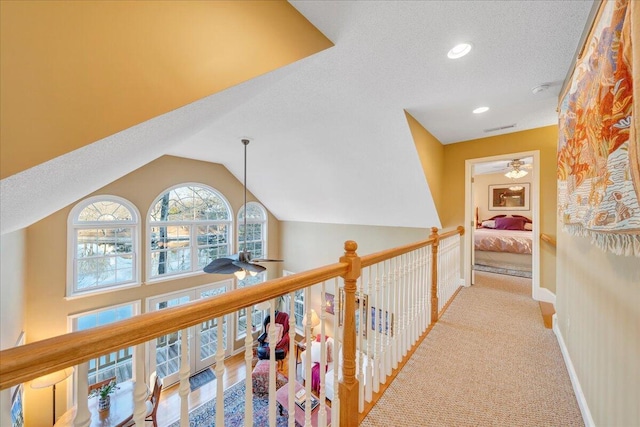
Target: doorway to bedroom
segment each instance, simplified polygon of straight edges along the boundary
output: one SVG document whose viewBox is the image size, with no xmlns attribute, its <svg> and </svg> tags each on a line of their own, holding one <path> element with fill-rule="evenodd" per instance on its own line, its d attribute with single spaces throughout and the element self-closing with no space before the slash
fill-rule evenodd
<svg viewBox="0 0 640 427">
<path fill-rule="evenodd" d="M 531 211 L 531 193 L 533 157 L 529 156 L 522 158 L 516 158 L 478 163 L 473 165 L 472 187 L 474 211 L 473 270 L 530 278 L 532 274 L 532 231 L 533 221 Z"/>
<path fill-rule="evenodd" d="M 473 271 L 487 271 L 532 279 L 532 296 L 536 295 L 539 287 L 539 239 L 533 238 L 538 234 L 539 224 L 539 151 L 530 151 L 466 160 L 465 165 L 466 170 L 465 199 L 465 221 L 470 231 L 465 236 L 465 282 L 473 284 Z"/>
</svg>

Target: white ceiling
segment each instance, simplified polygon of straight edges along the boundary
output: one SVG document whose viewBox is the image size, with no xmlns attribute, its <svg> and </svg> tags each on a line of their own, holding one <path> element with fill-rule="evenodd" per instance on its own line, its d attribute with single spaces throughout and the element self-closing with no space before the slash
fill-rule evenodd
<svg viewBox="0 0 640 427">
<path fill-rule="evenodd" d="M 593 1 L 290 1 L 294 6 L 336 45 L 320 53 L 167 114 L 2 181 L 2 233 L 21 228 L 162 155 L 169 154 L 224 164 L 241 181 L 243 166 L 241 137 L 252 137 L 249 147 L 248 187 L 279 219 L 297 221 L 423 227 L 441 225 L 406 122 L 405 109 L 444 144 L 556 124 L 556 106 L 559 89 L 569 70 Z M 117 141 L 127 140 L 128 160 L 124 166 L 104 169 L 98 178 L 79 178 L 72 165 L 99 152 L 102 166 L 123 160 Z M 460 60 L 448 60 L 446 52 L 458 42 L 472 42 L 474 47 L 470 54 Z M 531 88 L 544 83 L 551 85 L 548 91 L 533 95 Z M 489 112 L 475 116 L 470 110 L 482 105 L 490 106 Z M 488 133 L 483 130 L 516 123 L 513 129 Z M 25 203 L 32 213 L 24 219 Z M 75 182 L 72 186 L 56 174 Z M 165 135 L 158 144 L 158 131 Z"/>
</svg>

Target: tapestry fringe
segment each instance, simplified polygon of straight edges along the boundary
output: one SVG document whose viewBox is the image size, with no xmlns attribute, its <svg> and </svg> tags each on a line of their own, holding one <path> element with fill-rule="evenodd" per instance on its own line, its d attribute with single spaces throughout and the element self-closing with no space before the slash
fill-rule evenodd
<svg viewBox="0 0 640 427">
<path fill-rule="evenodd" d="M 591 244 L 593 244 L 603 251 L 613 253 L 617 255 L 640 257 L 640 234 L 623 234 L 603 233 L 591 230 L 577 224 L 566 224 L 562 226 L 565 231 L 572 235 L 584 237 L 589 237 L 591 240 Z"/>
</svg>

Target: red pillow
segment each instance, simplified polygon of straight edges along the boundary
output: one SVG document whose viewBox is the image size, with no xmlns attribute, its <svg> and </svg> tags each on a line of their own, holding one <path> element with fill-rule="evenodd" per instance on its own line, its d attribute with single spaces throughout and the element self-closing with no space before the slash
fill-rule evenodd
<svg viewBox="0 0 640 427">
<path fill-rule="evenodd" d="M 495 229 L 510 230 L 524 230 L 525 219 L 521 217 L 506 217 L 502 218 L 495 218 Z"/>
</svg>

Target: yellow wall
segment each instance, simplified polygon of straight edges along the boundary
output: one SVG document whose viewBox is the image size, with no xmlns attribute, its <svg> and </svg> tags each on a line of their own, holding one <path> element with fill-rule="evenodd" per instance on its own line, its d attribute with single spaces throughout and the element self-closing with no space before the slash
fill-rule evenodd
<svg viewBox="0 0 640 427">
<path fill-rule="evenodd" d="M 230 275 L 216 275 L 204 274 L 160 282 L 108 293 L 65 301 L 67 260 L 66 254 L 67 240 L 67 219 L 75 203 L 34 224 L 27 229 L 27 297 L 26 320 L 27 340 L 32 342 L 67 333 L 67 315 L 142 299 L 142 309 L 144 313 L 147 297 L 229 279 Z M 169 187 L 181 183 L 191 182 L 207 184 L 221 192 L 229 202 L 235 216 L 243 204 L 243 185 L 221 165 L 169 156 L 164 156 L 108 185 L 88 196 L 103 194 L 120 196 L 130 201 L 138 208 L 143 219 L 141 239 L 143 266 L 143 281 L 145 276 L 144 264 L 146 233 L 146 215 L 153 200 Z M 45 425 L 50 422 L 51 409 L 50 390 L 32 390 L 26 386 L 27 409 L 27 425 Z M 268 220 L 268 254 L 272 257 L 279 258 L 279 222 L 269 213 Z M 59 398 L 56 412 L 60 415 L 64 412 L 65 398 Z M 268 268 L 270 278 L 276 277 L 278 272 L 273 270 L 278 267 L 274 265 Z M 58 391 L 60 397 L 65 396 L 65 386 Z M 248 192 L 248 202 L 256 199 Z"/>
<path fill-rule="evenodd" d="M 411 131 L 419 158 L 438 214 L 442 222 L 442 196 L 443 174 L 444 152 L 444 146 L 432 135 L 414 118 L 410 114 L 405 112 L 409 127 Z"/>
<path fill-rule="evenodd" d="M 465 187 L 465 160 L 511 153 L 540 150 L 540 220 L 541 232 L 556 237 L 556 151 L 558 132 L 557 125 L 545 127 L 502 135 L 468 141 L 444 146 L 444 176 L 442 190 L 442 209 L 439 213 L 443 228 L 452 227 L 463 224 L 465 209 L 464 197 Z M 542 241 L 541 246 L 541 278 L 540 285 L 555 293 L 555 249 Z"/>
<path fill-rule="evenodd" d="M 557 271 L 557 325 L 566 346 L 595 425 L 600 426 L 640 426 L 640 326 L 640 260 L 635 257 L 619 256 L 604 252 L 591 243 L 589 238 L 572 236 L 564 232 L 559 224 Z"/>
<path fill-rule="evenodd" d="M 331 42 L 306 20 L 298 11 L 285 1 L 10 1 L 1 1 L 0 6 L 0 48 L 2 53 L 0 67 L 0 126 L 1 132 L 0 179 L 6 177 L 227 88 L 298 60 L 331 46 Z"/>
</svg>

